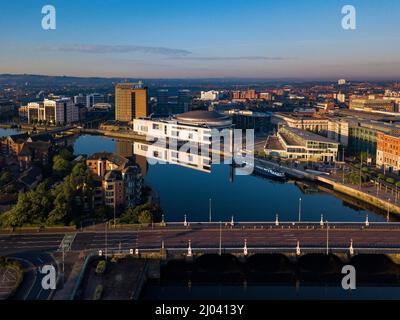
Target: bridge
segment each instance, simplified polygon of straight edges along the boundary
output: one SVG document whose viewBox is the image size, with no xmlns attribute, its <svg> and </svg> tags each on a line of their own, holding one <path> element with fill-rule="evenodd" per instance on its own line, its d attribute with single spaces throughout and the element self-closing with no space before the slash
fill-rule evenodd
<svg viewBox="0 0 400 320">
<path fill-rule="evenodd" d="M 0 255 L 10 255 L 23 253 L 44 252 L 53 253 L 61 250 L 68 239 L 68 251 L 106 255 L 121 254 L 129 254 L 137 256 L 144 256 L 157 255 L 164 258 L 175 257 L 191 258 L 205 254 L 232 254 L 243 258 L 260 253 L 266 254 L 277 253 L 286 255 L 294 259 L 306 254 L 333 254 L 345 260 L 359 254 L 386 254 L 396 263 L 400 263 L 400 223 L 394 222 L 331 222 L 324 221 L 316 222 L 281 222 L 277 219 L 273 222 L 236 222 L 232 221 L 222 222 L 191 222 L 187 221 L 152 224 L 145 226 L 125 226 L 106 224 L 85 228 L 71 233 L 48 231 L 25 233 L 15 233 L 0 234 Z"/>
</svg>

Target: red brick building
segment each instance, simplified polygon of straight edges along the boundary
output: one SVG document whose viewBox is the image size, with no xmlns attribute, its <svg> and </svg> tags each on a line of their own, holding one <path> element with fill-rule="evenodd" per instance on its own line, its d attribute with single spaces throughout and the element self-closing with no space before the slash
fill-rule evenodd
<svg viewBox="0 0 400 320">
<path fill-rule="evenodd" d="M 376 163 L 378 167 L 382 167 L 389 171 L 398 172 L 400 171 L 400 131 L 397 130 L 390 133 L 386 133 L 378 132 L 377 135 L 377 156 Z"/>
</svg>

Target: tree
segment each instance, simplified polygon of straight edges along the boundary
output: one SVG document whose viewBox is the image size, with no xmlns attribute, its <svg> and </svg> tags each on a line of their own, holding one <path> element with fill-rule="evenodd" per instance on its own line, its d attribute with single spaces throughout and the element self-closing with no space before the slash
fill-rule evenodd
<svg viewBox="0 0 400 320">
<path fill-rule="evenodd" d="M 12 181 L 13 179 L 13 178 L 12 174 L 8 171 L 4 171 L 0 176 L 0 187 L 5 185 Z"/>
<path fill-rule="evenodd" d="M 153 222 L 153 217 L 152 213 L 148 210 L 144 210 L 139 214 L 138 221 L 141 224 L 148 224 Z"/>
<path fill-rule="evenodd" d="M 59 153 L 59 156 L 63 158 L 65 160 L 71 160 L 73 156 L 73 152 L 70 148 L 66 147 L 66 148 L 61 149 Z"/>
<path fill-rule="evenodd" d="M 133 208 L 128 208 L 122 215 L 120 219 L 121 223 L 131 224 L 140 223 L 146 223 L 157 222 L 161 221 L 162 214 L 162 210 L 158 204 L 147 202 L 147 203 L 137 206 Z"/>
<path fill-rule="evenodd" d="M 104 206 L 99 206 L 95 208 L 92 215 L 93 218 L 96 219 L 100 220 L 106 218 L 108 214 L 108 211 L 106 207 Z"/>
<path fill-rule="evenodd" d="M 59 155 L 57 155 L 53 157 L 53 168 L 52 166 L 53 172 L 57 177 L 62 178 L 66 176 L 69 173 L 70 169 L 70 163 L 62 157 Z"/>
<path fill-rule="evenodd" d="M 124 224 L 131 224 L 138 223 L 138 216 L 139 212 L 136 206 L 136 208 L 128 207 L 125 211 L 121 216 L 120 218 L 120 222 Z"/>
</svg>

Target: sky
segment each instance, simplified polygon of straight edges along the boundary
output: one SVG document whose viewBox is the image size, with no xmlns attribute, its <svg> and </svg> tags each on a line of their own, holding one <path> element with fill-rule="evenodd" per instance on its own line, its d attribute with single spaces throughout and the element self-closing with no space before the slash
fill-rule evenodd
<svg viewBox="0 0 400 320">
<path fill-rule="evenodd" d="M 16 0 L 1 2 L 0 37 L 0 73 L 21 73 L 55 75 L 146 78 L 229 78 L 233 77 L 275 79 L 295 78 L 300 79 L 381 79 L 398 80 L 400 76 L 400 1 L 395 0 L 181 0 L 47 0 Z M 342 9 L 343 5 L 353 5 L 356 10 L 356 30 L 346 30 L 342 28 Z M 44 5 L 53 5 L 56 10 L 56 30 L 44 30 L 41 25 L 44 15 L 41 11 Z"/>
</svg>

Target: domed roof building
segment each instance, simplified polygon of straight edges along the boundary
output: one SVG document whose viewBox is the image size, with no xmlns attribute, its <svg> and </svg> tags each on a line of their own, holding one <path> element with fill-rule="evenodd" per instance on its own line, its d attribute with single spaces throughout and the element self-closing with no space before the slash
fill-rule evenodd
<svg viewBox="0 0 400 320">
<path fill-rule="evenodd" d="M 191 111 L 174 116 L 174 119 L 181 124 L 199 126 L 203 126 L 211 128 L 215 127 L 216 128 L 224 128 L 232 126 L 232 118 L 214 111 L 194 110 L 196 111 Z"/>
</svg>

